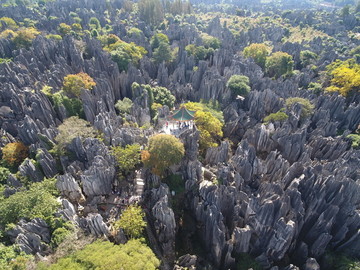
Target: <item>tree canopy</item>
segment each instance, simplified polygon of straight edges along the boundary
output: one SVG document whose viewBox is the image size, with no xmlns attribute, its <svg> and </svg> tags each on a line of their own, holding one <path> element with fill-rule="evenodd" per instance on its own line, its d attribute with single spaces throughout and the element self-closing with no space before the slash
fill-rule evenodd
<svg viewBox="0 0 360 270">
<path fill-rule="evenodd" d="M 200 132 L 200 139 L 199 143 L 200 149 L 203 151 L 210 147 L 216 147 L 218 141 L 223 135 L 222 129 L 223 125 L 223 122 L 221 122 L 215 113 L 210 109 L 205 105 L 201 103 L 190 102 L 183 104 L 187 109 L 196 111 L 195 115 L 195 123 Z"/>
<path fill-rule="evenodd" d="M 301 105 L 302 107 L 301 118 L 303 118 L 303 119 L 308 117 L 312 114 L 314 109 L 314 105 L 307 99 L 302 98 L 298 97 L 292 97 L 294 98 L 290 98 L 286 99 L 285 103 L 288 108 L 290 108 L 293 104 L 297 103 Z"/>
<path fill-rule="evenodd" d="M 245 96 L 249 93 L 251 89 L 249 85 L 249 79 L 247 76 L 241 75 L 232 75 L 229 79 L 226 86 L 236 95 Z"/>
<path fill-rule="evenodd" d="M 342 96 L 347 96 L 352 93 L 360 92 L 360 65 L 356 63 L 353 59 L 345 61 L 338 60 L 328 66 L 327 70 L 330 77 L 330 86 L 326 88 L 326 91 L 333 92 L 339 92 Z"/>
<path fill-rule="evenodd" d="M 154 173 L 158 175 L 162 176 L 167 168 L 171 166 L 179 163 L 183 157 L 185 152 L 183 143 L 179 139 L 172 135 L 164 134 L 159 134 L 151 137 L 150 136 L 148 150 L 142 154 L 142 160 L 146 166 L 151 167 Z"/>
<path fill-rule="evenodd" d="M 127 145 L 124 147 L 119 146 L 113 147 L 111 149 L 112 154 L 115 158 L 117 166 L 120 172 L 124 175 L 128 174 L 129 173 L 135 169 L 136 165 L 140 163 L 140 145 L 138 144 L 133 144 L 131 145 Z"/>
<path fill-rule="evenodd" d="M 52 265 L 43 265 L 37 268 L 40 270 L 67 270 L 71 269 L 82 270 L 92 269 L 103 270 L 116 270 L 120 269 L 133 270 L 143 270 L 141 269 L 154 270 L 160 266 L 160 262 L 156 257 L 150 248 L 140 241 L 136 239 L 131 239 L 126 244 L 116 245 L 110 242 L 100 240 L 88 245 L 83 249 L 76 252 L 72 255 L 58 260 L 58 262 Z"/>
<path fill-rule="evenodd" d="M 28 219 L 41 218 L 49 222 L 49 220 L 53 218 L 53 214 L 59 206 L 59 203 L 54 195 L 58 195 L 58 192 L 55 186 L 55 179 L 48 179 L 41 182 L 31 184 L 28 190 L 19 191 L 7 198 L 0 198 L 0 225 L 5 227 L 7 225 L 12 223 L 15 224 L 22 218 Z"/>
<path fill-rule="evenodd" d="M 278 78 L 283 75 L 288 75 L 292 73 L 293 69 L 294 61 L 292 60 L 292 56 L 284 52 L 275 52 L 268 57 L 266 61 L 266 71 L 269 76 L 272 77 Z"/>
<path fill-rule="evenodd" d="M 248 46 L 244 48 L 243 53 L 245 57 L 250 57 L 254 59 L 255 63 L 257 63 L 260 67 L 265 68 L 266 58 L 268 56 L 270 49 L 269 47 L 264 44 L 254 43 L 253 43 Z"/>
<path fill-rule="evenodd" d="M 2 150 L 2 158 L 7 166 L 11 167 L 15 167 L 19 166 L 26 157 L 28 157 L 28 153 L 29 151 L 27 146 L 26 146 L 21 142 L 16 142 L 12 143 L 9 143 L 4 146 Z"/>
<path fill-rule="evenodd" d="M 59 154 L 63 153 L 65 151 L 65 147 L 75 138 L 79 136 L 83 138 L 92 137 L 97 137 L 98 133 L 90 124 L 90 123 L 86 121 L 75 116 L 65 119 L 63 123 L 58 127 L 59 132 L 55 139 L 57 143 L 54 150 Z"/>
<path fill-rule="evenodd" d="M 143 231 L 146 226 L 146 222 L 144 220 L 145 214 L 139 205 L 129 205 L 122 213 L 120 219 L 115 222 L 114 227 L 120 229 L 120 228 L 124 230 L 125 234 L 131 238 L 139 238 L 143 236 Z"/>
<path fill-rule="evenodd" d="M 91 90 L 96 84 L 92 77 L 90 77 L 87 73 L 81 72 L 77 74 L 70 74 L 64 77 L 63 84 L 63 89 L 65 93 L 71 97 L 79 97 L 82 89 Z"/>
</svg>

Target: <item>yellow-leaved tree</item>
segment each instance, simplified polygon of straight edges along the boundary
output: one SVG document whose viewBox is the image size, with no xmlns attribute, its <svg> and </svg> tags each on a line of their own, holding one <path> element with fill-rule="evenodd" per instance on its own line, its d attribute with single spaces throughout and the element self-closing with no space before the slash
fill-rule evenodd
<svg viewBox="0 0 360 270">
<path fill-rule="evenodd" d="M 327 67 L 328 73 L 331 77 L 330 86 L 326 88 L 326 91 L 333 92 L 339 92 L 342 96 L 347 96 L 351 93 L 358 93 L 360 90 L 360 65 L 355 62 L 353 58 L 349 60 L 343 61 L 338 60 L 331 64 Z"/>
<path fill-rule="evenodd" d="M 192 102 L 188 102 L 183 105 L 189 110 L 196 111 L 194 120 L 197 127 L 200 132 L 200 136 L 199 145 L 201 151 L 205 151 L 208 147 L 214 147 L 218 146 L 217 142 L 223 135 L 222 129 L 223 125 L 222 112 L 214 108 L 211 108 L 211 104 L 200 103 Z"/>
<path fill-rule="evenodd" d="M 63 89 L 66 94 L 70 96 L 72 96 L 79 97 L 82 89 L 91 90 L 96 84 L 92 77 L 90 77 L 87 73 L 81 72 L 77 74 L 70 74 L 64 77 L 63 84 Z"/>
</svg>

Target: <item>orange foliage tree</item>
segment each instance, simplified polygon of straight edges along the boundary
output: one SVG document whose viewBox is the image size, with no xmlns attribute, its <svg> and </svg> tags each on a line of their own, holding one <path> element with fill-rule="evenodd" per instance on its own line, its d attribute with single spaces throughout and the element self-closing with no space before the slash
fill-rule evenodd
<svg viewBox="0 0 360 270">
<path fill-rule="evenodd" d="M 70 74 L 64 77 L 63 84 L 63 89 L 66 94 L 70 96 L 72 96 L 79 97 L 82 89 L 84 89 L 91 90 L 96 84 L 92 77 L 90 77 L 87 73 L 81 72 L 77 74 Z"/>
<path fill-rule="evenodd" d="M 16 167 L 21 164 L 22 161 L 27 157 L 28 157 L 28 147 L 26 146 L 21 142 L 13 142 L 15 143 L 10 143 L 6 144 L 2 150 L 2 154 L 3 154 L 2 158 L 8 166 L 12 167 Z"/>
</svg>

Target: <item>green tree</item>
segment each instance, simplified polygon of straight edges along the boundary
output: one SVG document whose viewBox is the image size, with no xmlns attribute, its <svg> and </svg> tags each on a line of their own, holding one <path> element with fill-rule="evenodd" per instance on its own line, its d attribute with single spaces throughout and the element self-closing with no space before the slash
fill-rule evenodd
<svg viewBox="0 0 360 270">
<path fill-rule="evenodd" d="M 235 95 L 246 96 L 251 90 L 251 89 L 249 85 L 249 79 L 247 76 L 241 75 L 232 75 L 229 79 L 226 85 Z"/>
<path fill-rule="evenodd" d="M 346 137 L 350 139 L 351 139 L 352 143 L 352 147 L 356 149 L 359 149 L 360 147 L 360 134 L 350 134 Z"/>
<path fill-rule="evenodd" d="M 73 139 L 79 136 L 84 139 L 88 137 L 92 137 L 93 138 L 97 136 L 98 132 L 92 127 L 90 123 L 86 121 L 75 116 L 65 119 L 63 123 L 57 128 L 59 132 L 55 139 L 57 143 L 52 151 L 60 155 L 65 153 L 65 147 L 72 142 Z"/>
<path fill-rule="evenodd" d="M 172 54 L 171 50 L 170 45 L 164 42 L 160 42 L 159 47 L 154 50 L 153 56 L 155 63 L 159 64 L 163 62 L 169 63 L 172 59 Z"/>
<path fill-rule="evenodd" d="M 255 63 L 257 63 L 260 67 L 264 69 L 265 68 L 266 58 L 268 56 L 270 49 L 269 47 L 264 44 L 253 43 L 248 46 L 244 48 L 243 52 L 244 56 L 248 58 L 250 57 L 254 59 Z"/>
<path fill-rule="evenodd" d="M 89 25 L 91 29 L 100 29 L 101 27 L 100 21 L 95 17 L 91 17 L 89 20 Z"/>
<path fill-rule="evenodd" d="M 0 269 L 5 270 L 25 270 L 27 265 L 28 260 L 32 257 L 23 253 L 19 253 L 15 245 L 11 246 L 6 246 L 0 243 Z"/>
<path fill-rule="evenodd" d="M 83 107 L 82 101 L 80 99 L 76 98 L 71 98 L 66 95 L 65 94 L 63 90 L 60 91 L 50 95 L 49 97 L 52 101 L 55 107 L 55 108 L 59 109 L 62 105 L 65 107 L 67 114 L 68 117 L 75 116 L 79 116 L 77 117 L 83 118 L 85 117 Z"/>
<path fill-rule="evenodd" d="M 18 222 L 22 218 L 28 219 L 39 218 L 43 218 L 49 225 L 54 217 L 53 215 L 59 206 L 59 203 L 56 199 L 58 192 L 55 186 L 55 179 L 45 179 L 44 181 L 31 184 L 29 190 L 19 191 L 7 198 L 0 198 L 0 225 L 4 227 L 9 224 L 13 223 L 14 224 Z"/>
<path fill-rule="evenodd" d="M 71 256 L 59 259 L 57 263 L 49 266 L 43 265 L 42 267 L 38 267 L 38 270 L 69 270 L 73 269 L 80 270 L 94 269 L 99 270 L 116 270 L 120 269 L 133 270 L 140 270 L 144 269 L 149 270 L 153 270 L 158 269 L 160 262 L 156 257 L 150 248 L 138 239 L 131 239 L 126 244 L 116 245 L 107 241 L 100 241 L 100 240 L 88 245 L 83 249 L 76 252 Z"/>
<path fill-rule="evenodd" d="M 4 167 L 0 167 L 0 185 L 6 184 L 6 182 L 11 172 L 10 171 L 10 170 Z"/>
<path fill-rule="evenodd" d="M 169 41 L 168 36 L 162 33 L 157 33 L 151 37 L 150 43 L 152 50 L 153 50 L 159 47 L 160 43 L 161 42 L 165 42 L 163 43 L 169 44 Z"/>
<path fill-rule="evenodd" d="M 315 60 L 319 57 L 314 52 L 307 50 L 305 50 L 300 52 L 300 58 L 301 64 L 304 68 L 305 67 L 311 64 L 314 64 Z"/>
<path fill-rule="evenodd" d="M 219 39 L 205 33 L 202 33 L 201 36 L 203 43 L 205 48 L 213 48 L 214 50 L 220 48 L 221 44 L 221 41 Z"/>
<path fill-rule="evenodd" d="M 159 104 L 168 106 L 169 108 L 173 108 L 175 101 L 176 100 L 174 95 L 166 88 L 157 86 L 152 88 L 152 92 L 154 100 L 154 102 Z"/>
<path fill-rule="evenodd" d="M 127 71 L 128 67 L 132 60 L 130 55 L 125 51 L 121 48 L 115 50 L 110 52 L 111 57 L 114 62 L 117 63 L 120 73 L 122 71 Z"/>
<path fill-rule="evenodd" d="M 292 56 L 284 52 L 275 52 L 267 58 L 266 63 L 266 71 L 268 75 L 268 76 L 278 78 L 283 75 L 288 75 L 292 74 L 293 69 L 293 65 L 294 63 L 292 59 Z"/>
<path fill-rule="evenodd" d="M 264 119 L 264 123 L 275 122 L 277 121 L 282 122 L 287 120 L 288 119 L 288 115 L 284 112 L 281 110 L 275 113 L 272 113 L 265 117 Z"/>
<path fill-rule="evenodd" d="M 132 64 L 137 65 L 139 61 L 147 52 L 143 47 L 139 46 L 132 42 L 131 43 L 127 43 L 123 41 L 119 40 L 114 43 L 110 43 L 109 45 L 104 47 L 104 50 L 109 52 L 111 56 L 113 61 L 117 63 L 118 66 L 120 71 L 126 71 L 128 68 L 128 64 L 130 63 L 134 63 Z M 109 38 L 108 37 L 108 42 L 110 42 Z"/>
<path fill-rule="evenodd" d="M 287 108 L 291 108 L 292 105 L 296 103 L 300 104 L 302 107 L 301 118 L 303 119 L 308 117 L 312 114 L 314 109 L 314 105 L 307 99 L 302 98 L 298 97 L 292 97 L 294 98 L 290 98 L 286 99 L 285 103 L 287 107 Z"/>
<path fill-rule="evenodd" d="M 141 207 L 137 205 L 130 205 L 123 211 L 119 220 L 115 222 L 114 226 L 116 229 L 120 229 L 120 228 L 124 230 L 125 234 L 131 238 L 138 238 L 143 237 L 143 231 L 146 226 L 146 222 L 144 220 L 145 214 Z"/>
<path fill-rule="evenodd" d="M 112 154 L 115 158 L 117 166 L 122 174 L 125 175 L 135 170 L 136 166 L 140 163 L 140 145 L 138 144 L 131 144 L 133 145 L 128 145 L 125 147 L 117 146 L 112 147 L 111 150 Z"/>
<path fill-rule="evenodd" d="M 82 89 L 91 90 L 96 84 L 91 76 L 90 77 L 87 73 L 81 72 L 77 74 L 70 74 L 64 77 L 63 84 L 63 90 L 68 96 L 73 97 L 79 97 Z"/>
<path fill-rule="evenodd" d="M 223 125 L 222 123 L 209 112 L 199 111 L 198 110 L 195 114 L 195 123 L 198 128 L 200 132 L 200 139 L 199 144 L 200 150 L 205 150 L 210 147 L 214 147 L 218 146 L 217 142 L 223 135 L 222 129 Z"/>
<path fill-rule="evenodd" d="M 133 105 L 133 104 L 132 100 L 126 97 L 122 100 L 118 100 L 115 105 L 115 108 L 119 111 L 120 115 L 125 116 L 125 114 L 129 114 Z"/>
<path fill-rule="evenodd" d="M 167 168 L 171 166 L 179 163 L 183 157 L 185 152 L 183 143 L 179 139 L 172 135 L 164 134 L 159 134 L 149 138 L 148 156 L 146 152 L 142 154 L 142 160 L 146 166 L 153 168 L 153 172 L 158 175 L 162 176 Z"/>
</svg>

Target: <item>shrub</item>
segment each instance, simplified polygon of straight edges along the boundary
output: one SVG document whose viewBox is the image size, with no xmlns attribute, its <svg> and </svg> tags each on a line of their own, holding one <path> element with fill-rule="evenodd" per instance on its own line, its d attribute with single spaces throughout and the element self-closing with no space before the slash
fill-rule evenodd
<svg viewBox="0 0 360 270">
<path fill-rule="evenodd" d="M 301 118 L 303 119 L 308 117 L 312 114 L 314 109 L 314 105 L 308 100 L 303 98 L 297 97 L 292 97 L 294 98 L 290 98 L 286 99 L 285 103 L 288 109 L 289 108 L 293 105 L 293 104 L 298 103 L 302 106 Z"/>
<path fill-rule="evenodd" d="M 95 17 L 91 17 L 89 21 L 89 24 L 90 28 L 95 29 L 99 29 L 101 28 L 100 21 Z"/>
<path fill-rule="evenodd" d="M 139 205 L 130 205 L 123 211 L 119 220 L 115 222 L 114 226 L 116 229 L 120 229 L 120 228 L 124 230 L 125 234 L 131 238 L 139 238 L 143 236 L 143 231 L 146 226 L 146 222 L 144 220 L 145 214 Z"/>
<path fill-rule="evenodd" d="M 243 52 L 244 56 L 248 58 L 250 57 L 254 59 L 255 63 L 257 63 L 261 68 L 265 68 L 266 58 L 268 56 L 270 49 L 270 48 L 264 44 L 253 43 L 248 46 L 244 48 Z"/>
<path fill-rule="evenodd" d="M 131 109 L 133 105 L 133 101 L 126 97 L 122 100 L 118 100 L 115 105 L 115 108 L 119 111 L 120 115 L 124 115 L 130 113 Z"/>
<path fill-rule="evenodd" d="M 134 144 L 132 145 L 128 145 L 125 147 L 118 146 L 114 147 L 112 147 L 111 151 L 113 156 L 114 156 L 117 163 L 117 167 L 119 168 L 120 172 L 124 174 L 125 175 L 129 173 L 134 170 L 136 166 L 140 163 L 140 145 L 138 144 Z"/>
<path fill-rule="evenodd" d="M 58 26 L 58 30 L 62 37 L 63 36 L 64 36 L 70 33 L 71 29 L 71 26 L 64 23 L 60 23 L 59 28 Z"/>
<path fill-rule="evenodd" d="M 276 113 L 272 113 L 265 117 L 264 119 L 264 123 L 275 122 L 277 121 L 282 122 L 287 120 L 288 119 L 288 115 L 284 112 L 283 111 L 279 111 Z"/>
<path fill-rule="evenodd" d="M 53 247 L 57 247 L 68 237 L 71 232 L 69 229 L 62 227 L 55 229 L 51 236 L 51 246 Z"/>
<path fill-rule="evenodd" d="M 7 168 L 3 167 L 0 167 L 0 185 L 2 184 L 6 184 L 6 182 L 11 172 Z"/>
<path fill-rule="evenodd" d="M 55 108 L 59 108 L 62 104 L 65 107 L 67 114 L 68 117 L 75 116 L 79 116 L 77 117 L 83 118 L 85 117 L 83 107 L 82 101 L 77 98 L 69 98 L 69 97 L 65 95 L 63 91 L 60 91 L 52 95 L 51 94 L 51 99 L 52 99 L 55 106 Z"/>
<path fill-rule="evenodd" d="M 241 253 L 237 260 L 236 270 L 246 270 L 252 268 L 250 269 L 256 270 L 260 270 L 264 269 L 259 265 L 260 264 L 248 254 L 244 253 Z"/>
<path fill-rule="evenodd" d="M 62 37 L 59 35 L 53 34 L 50 34 L 46 35 L 46 38 L 49 39 L 58 40 L 56 41 L 62 40 Z"/>
<path fill-rule="evenodd" d="M 71 29 L 76 32 L 80 32 L 82 29 L 82 27 L 80 23 L 74 23 L 71 25 Z"/>
<path fill-rule="evenodd" d="M 183 157 L 185 152 L 183 143 L 179 139 L 172 135 L 162 134 L 157 134 L 159 135 L 152 136 L 149 140 L 148 154 L 145 155 L 145 152 L 142 156 L 142 160 L 146 166 L 153 168 L 153 172 L 158 175 L 163 175 L 165 171 L 169 166 L 174 165 L 179 163 Z"/>
<path fill-rule="evenodd" d="M 6 164 L 10 167 L 17 167 L 21 164 L 24 159 L 28 157 L 28 147 L 26 146 L 21 142 L 13 142 L 15 143 L 10 143 L 6 144 L 2 150 L 2 158 Z"/>
<path fill-rule="evenodd" d="M 12 39 L 15 44 L 17 48 L 23 48 L 21 47 L 28 48 L 32 45 L 33 38 L 34 40 L 36 36 L 40 34 L 40 33 L 37 29 L 33 28 L 29 27 L 31 28 L 26 28 L 16 31 L 15 35 Z"/>
<path fill-rule="evenodd" d="M 126 244 L 116 245 L 107 241 L 101 241 L 99 240 L 91 244 L 87 245 L 84 249 L 77 251 L 73 254 L 71 256 L 59 259 L 57 263 L 43 268 L 38 270 L 67 270 L 71 269 L 82 270 L 90 269 L 107 270 L 125 269 L 128 270 L 142 270 L 140 269 L 154 270 L 158 268 L 161 262 L 156 257 L 150 248 L 140 241 L 136 239 L 131 239 Z"/>
<path fill-rule="evenodd" d="M 0 200 L 0 225 L 4 227 L 11 223 L 16 224 L 21 218 L 30 219 L 36 218 L 38 217 L 44 219 L 49 224 L 59 204 L 55 197 L 58 193 L 55 186 L 55 179 L 47 179 L 42 182 L 31 184 L 29 190 L 19 191 L 9 197 Z"/>
<path fill-rule="evenodd" d="M 294 63 L 292 59 L 292 56 L 284 52 L 275 52 L 266 59 L 266 71 L 268 75 L 268 76 L 278 78 L 283 75 L 288 75 L 292 74 L 293 69 L 293 65 Z"/>
<path fill-rule="evenodd" d="M 221 44 L 220 40 L 219 39 L 205 33 L 202 33 L 201 36 L 203 43 L 205 48 L 211 48 L 215 50 L 216 49 L 220 48 Z"/>
<path fill-rule="evenodd" d="M 5 29 L 7 29 L 16 30 L 18 27 L 17 23 L 11 18 L 7 17 L 1 17 L 0 20 L 0 27 L 3 22 L 6 25 Z"/>
<path fill-rule="evenodd" d="M 315 92 L 313 93 L 319 94 L 322 90 L 322 85 L 320 83 L 313 82 L 309 83 L 309 84 L 307 89 L 313 91 Z"/>
<path fill-rule="evenodd" d="M 15 245 L 11 246 L 6 246 L 0 243 L 0 269 L 7 270 L 25 270 L 26 268 L 27 263 L 31 256 L 21 253 L 19 254 L 18 250 Z"/>
<path fill-rule="evenodd" d="M 159 87 L 153 87 L 152 90 L 153 95 L 154 99 L 154 102 L 159 104 L 169 106 L 167 107 L 172 108 L 174 105 L 176 98 L 175 100 L 175 96 L 166 88 L 157 86 Z"/>
<path fill-rule="evenodd" d="M 245 96 L 249 93 L 251 89 L 249 85 L 249 79 L 247 76 L 239 75 L 232 75 L 229 79 L 226 85 L 235 95 Z"/>
<path fill-rule="evenodd" d="M 360 147 L 360 135 L 356 134 L 350 134 L 346 137 L 349 138 L 350 138 L 352 142 L 352 147 L 356 149 L 359 149 Z"/>
<path fill-rule="evenodd" d="M 82 89 L 91 90 L 96 84 L 93 79 L 92 77 L 91 77 L 86 73 L 81 72 L 77 74 L 70 74 L 64 77 L 63 84 L 63 89 L 66 94 L 70 96 L 72 96 L 79 97 Z"/>
<path fill-rule="evenodd" d="M 93 138 L 97 136 L 98 132 L 92 127 L 90 123 L 86 121 L 75 116 L 65 119 L 63 123 L 58 127 L 59 134 L 55 138 L 57 144 L 54 149 L 55 153 L 64 154 L 65 148 L 67 145 L 71 143 L 74 138 L 78 137 L 84 138 L 91 137 Z"/>
<path fill-rule="evenodd" d="M 318 55 L 311 51 L 307 50 L 300 52 L 300 60 L 303 67 L 305 67 L 311 64 L 313 64 L 318 57 Z"/>
</svg>

